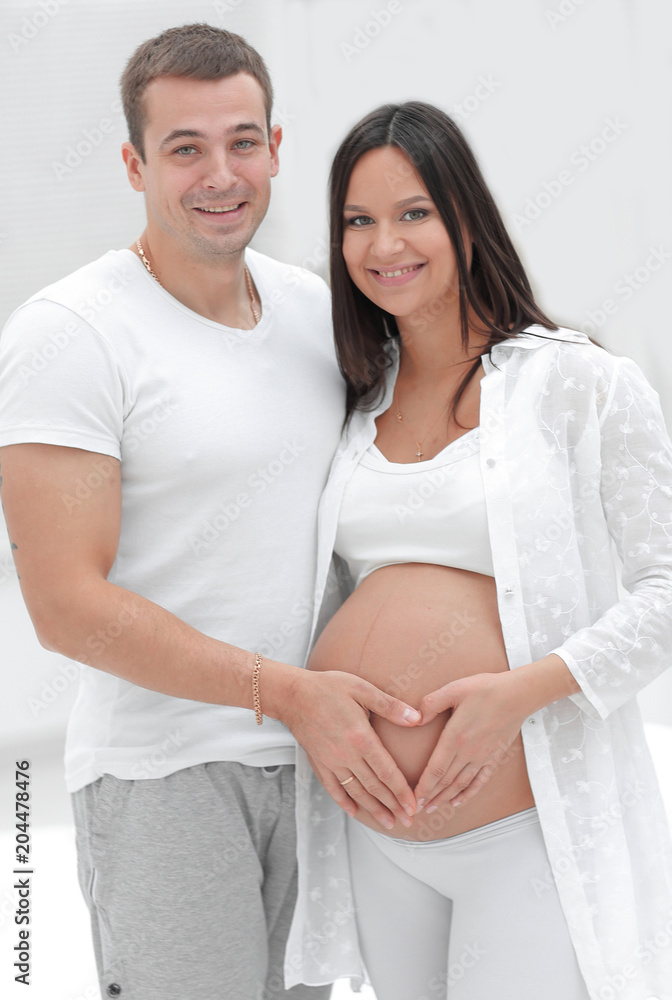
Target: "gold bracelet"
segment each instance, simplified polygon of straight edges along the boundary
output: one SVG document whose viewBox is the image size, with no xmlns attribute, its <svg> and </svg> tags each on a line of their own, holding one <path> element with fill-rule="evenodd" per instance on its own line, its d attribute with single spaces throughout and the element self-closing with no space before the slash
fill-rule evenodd
<svg viewBox="0 0 672 1000">
<path fill-rule="evenodd" d="M 252 677 L 253 706 L 257 724 L 261 725 L 263 721 L 263 716 L 261 708 L 260 689 L 259 679 L 262 663 L 262 655 L 258 652 L 254 654 L 254 665 Z"/>
</svg>

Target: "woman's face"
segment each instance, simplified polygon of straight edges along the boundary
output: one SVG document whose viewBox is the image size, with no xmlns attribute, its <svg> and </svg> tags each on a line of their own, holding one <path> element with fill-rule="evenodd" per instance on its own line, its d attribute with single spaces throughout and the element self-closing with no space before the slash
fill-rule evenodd
<svg viewBox="0 0 672 1000">
<path fill-rule="evenodd" d="M 452 244 L 441 218 L 423 183 L 405 154 L 395 147 L 383 147 L 367 152 L 357 161 L 351 176 L 344 207 L 343 255 L 350 276 L 360 291 L 381 308 L 400 319 L 426 314 L 444 317 L 457 309 L 459 280 L 457 264 Z"/>
</svg>

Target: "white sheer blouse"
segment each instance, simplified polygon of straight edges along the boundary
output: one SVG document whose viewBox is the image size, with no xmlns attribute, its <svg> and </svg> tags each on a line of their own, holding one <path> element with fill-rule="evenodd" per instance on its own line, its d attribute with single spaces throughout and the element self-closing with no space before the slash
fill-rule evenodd
<svg viewBox="0 0 672 1000">
<path fill-rule="evenodd" d="M 580 693 L 547 706 L 526 721 L 522 729 L 527 765 L 549 857 L 548 871 L 539 875 L 539 894 L 556 884 L 588 989 L 597 999 L 617 982 L 619 1000 L 672 1000 L 672 852 L 666 818 L 644 736 L 636 694 L 672 662 L 672 449 L 655 393 L 632 360 L 613 357 L 579 333 L 535 327 L 493 349 L 481 384 L 480 457 L 501 623 L 511 669 L 555 652 L 562 657 L 582 688 Z M 349 880 L 343 813 L 324 792 L 299 749 L 297 775 L 300 882 L 298 903 L 286 955 L 286 983 L 322 984 L 349 975 L 357 985 L 362 976 Z M 342 598 L 331 561 L 342 490 L 375 435 L 374 417 L 389 407 L 397 371 L 395 349 L 384 400 L 372 413 L 356 412 L 340 444 L 321 503 L 314 638 Z M 619 592 L 613 546 L 621 559 L 623 592 Z"/>
</svg>

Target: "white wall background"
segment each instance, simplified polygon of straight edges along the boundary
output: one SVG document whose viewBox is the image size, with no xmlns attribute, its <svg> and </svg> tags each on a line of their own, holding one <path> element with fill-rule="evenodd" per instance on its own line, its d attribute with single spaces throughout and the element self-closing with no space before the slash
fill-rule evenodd
<svg viewBox="0 0 672 1000">
<path fill-rule="evenodd" d="M 378 104 L 419 97 L 453 112 L 475 148 L 544 307 L 561 322 L 592 331 L 604 345 L 636 358 L 659 391 L 672 427 L 669 296 L 672 273 L 672 4 L 663 0 L 223 0 L 2 0 L 0 15 L 0 82 L 3 146 L 0 215 L 0 323 L 32 292 L 110 249 L 128 246 L 143 229 L 143 200 L 128 187 L 118 149 L 126 136 L 116 88 L 125 60 L 138 43 L 167 27 L 200 19 L 244 34 L 266 58 L 276 85 L 276 116 L 285 132 L 271 210 L 254 243 L 259 250 L 323 272 L 326 249 L 326 179 L 333 150 L 351 124 Z M 4 529 L 0 523 L 0 749 L 3 761 L 30 756 L 45 763 L 59 744 L 74 690 L 75 667 L 38 647 L 22 604 Z M 642 695 L 646 719 L 672 725 L 672 671 Z M 35 805 L 38 820 L 62 819 L 63 790 L 56 777 L 42 783 Z M 2 763 L 0 827 L 10 825 L 6 802 Z M 50 992 L 51 999 L 75 1000 L 74 993 Z"/>
</svg>

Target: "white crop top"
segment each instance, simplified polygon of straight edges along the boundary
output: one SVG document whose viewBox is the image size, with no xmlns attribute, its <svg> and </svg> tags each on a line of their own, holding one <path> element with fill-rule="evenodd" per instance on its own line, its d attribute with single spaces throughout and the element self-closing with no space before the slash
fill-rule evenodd
<svg viewBox="0 0 672 1000">
<path fill-rule="evenodd" d="M 356 587 L 370 573 L 384 566 L 409 562 L 436 564 L 494 576 L 485 505 L 485 498 L 479 463 L 479 428 L 476 427 L 452 442 L 431 460 L 416 463 L 402 464 L 389 462 L 373 444 L 365 453 L 345 489 L 339 516 L 335 550 L 347 563 Z"/>
</svg>

